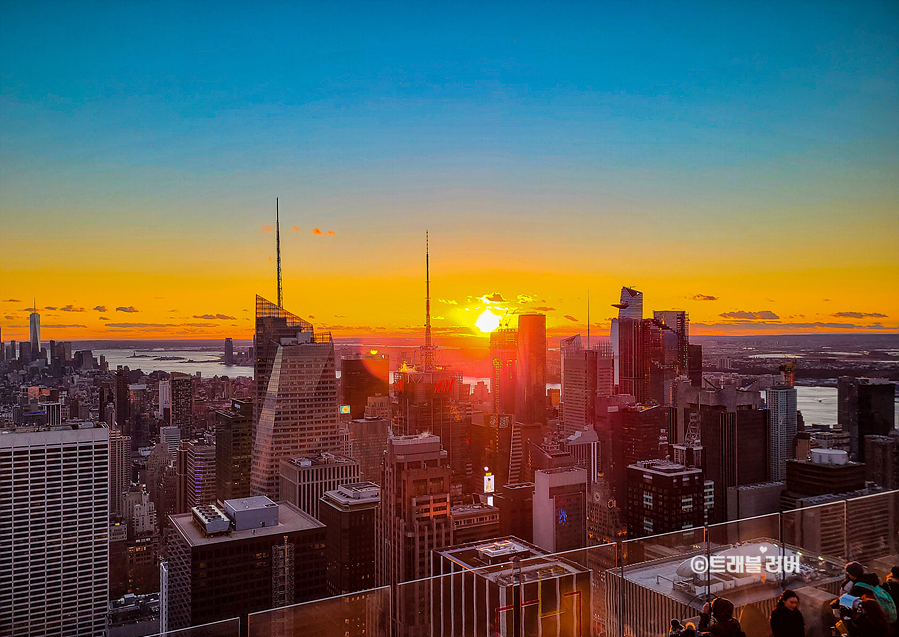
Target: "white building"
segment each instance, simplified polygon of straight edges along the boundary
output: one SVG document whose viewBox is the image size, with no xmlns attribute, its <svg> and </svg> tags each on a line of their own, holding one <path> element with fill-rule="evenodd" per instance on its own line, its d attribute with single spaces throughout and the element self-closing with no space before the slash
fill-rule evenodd
<svg viewBox="0 0 899 637">
<path fill-rule="evenodd" d="M 82 428 L 56 427 L 52 430 L 21 432 L 0 431 L 0 547 L 0 635 L 80 637 L 100 637 L 104 634 L 109 588 L 109 429 L 97 427 Z"/>
</svg>

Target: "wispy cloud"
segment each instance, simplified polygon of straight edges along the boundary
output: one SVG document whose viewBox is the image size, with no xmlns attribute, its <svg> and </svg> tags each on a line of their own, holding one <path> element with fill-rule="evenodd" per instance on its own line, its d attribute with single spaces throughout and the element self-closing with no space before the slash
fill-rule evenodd
<svg viewBox="0 0 899 637">
<path fill-rule="evenodd" d="M 487 303 L 502 303 L 507 302 L 500 293 L 494 293 L 490 294 L 480 297 L 481 300 Z"/>
<path fill-rule="evenodd" d="M 58 309 L 57 307 L 49 306 L 45 306 L 45 308 L 43 309 L 47 310 L 54 311 Z"/>
<path fill-rule="evenodd" d="M 298 232 L 300 231 L 300 228 L 297 226 L 295 225 L 291 227 L 292 230 Z"/>
<path fill-rule="evenodd" d="M 86 328 L 86 325 L 74 324 L 69 325 L 51 324 L 46 324 L 41 327 L 46 328 L 64 329 L 77 328 Z"/>
<path fill-rule="evenodd" d="M 115 309 L 119 312 L 134 313 L 139 311 L 133 306 L 120 306 Z"/>
<path fill-rule="evenodd" d="M 578 319 L 570 315 L 564 315 L 564 317 L 562 317 L 571 321 L 576 322 Z"/>
<path fill-rule="evenodd" d="M 325 231 L 323 231 L 319 228 L 314 228 L 311 232 L 312 235 L 318 235 L 333 236 L 337 233 L 336 232 L 331 230 Z"/>
<path fill-rule="evenodd" d="M 104 305 L 99 305 L 92 308 L 92 309 L 99 312 L 106 312 L 107 310 L 106 306 Z"/>
<path fill-rule="evenodd" d="M 886 314 L 879 313 L 875 313 L 857 312 L 847 311 L 849 312 L 837 312 L 831 315 L 832 316 L 838 318 L 854 318 L 858 319 L 871 317 L 872 318 L 887 318 Z"/>
<path fill-rule="evenodd" d="M 776 320 L 780 317 L 770 310 L 756 311 L 740 311 L 736 311 L 721 313 L 719 316 L 723 318 L 736 319 L 763 320 Z"/>
<path fill-rule="evenodd" d="M 321 235 L 323 234 L 321 230 L 318 228 L 314 228 L 311 232 L 311 234 L 316 235 Z"/>
<path fill-rule="evenodd" d="M 107 317 L 102 316 L 98 318 L 100 319 L 99 320 L 103 321 L 107 321 L 111 320 Z"/>
<path fill-rule="evenodd" d="M 11 299 L 7 299 L 3 300 L 3 302 L 10 303 L 18 303 L 23 302 L 19 299 L 15 299 L 9 298 Z"/>
<path fill-rule="evenodd" d="M 80 307 L 76 307 L 70 304 L 63 307 L 59 308 L 61 311 L 70 312 L 84 312 L 86 308 Z"/>
<path fill-rule="evenodd" d="M 268 225 L 264 226 L 263 226 L 262 230 L 265 232 L 270 232 L 274 229 L 272 226 Z"/>
<path fill-rule="evenodd" d="M 216 320 L 236 320 L 236 317 L 230 316 L 223 314 L 205 314 L 203 315 L 193 315 L 193 318 L 197 319 Z"/>
<path fill-rule="evenodd" d="M 180 326 L 176 324 L 146 323 L 108 323 L 105 327 L 122 328 L 152 328 L 175 327 Z"/>
<path fill-rule="evenodd" d="M 534 301 L 535 299 L 529 295 L 525 294 L 519 294 L 517 298 L 519 304 L 526 304 Z"/>
<path fill-rule="evenodd" d="M 557 308 L 545 306 L 539 306 L 534 308 L 533 309 L 537 311 L 542 311 L 546 312 L 551 311 L 553 311 Z"/>
<path fill-rule="evenodd" d="M 445 299 L 438 299 L 438 302 L 449 305 L 458 305 L 458 302 L 454 300 L 450 299 L 449 300 Z"/>
<path fill-rule="evenodd" d="M 710 295 L 702 294 L 696 294 L 691 297 L 687 297 L 695 301 L 714 301 L 718 300 L 718 297 Z"/>
</svg>

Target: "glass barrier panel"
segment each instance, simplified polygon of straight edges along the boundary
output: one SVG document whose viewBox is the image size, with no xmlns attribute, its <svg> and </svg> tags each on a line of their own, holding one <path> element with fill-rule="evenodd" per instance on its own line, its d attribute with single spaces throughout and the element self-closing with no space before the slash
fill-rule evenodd
<svg viewBox="0 0 899 637">
<path fill-rule="evenodd" d="M 153 635 L 153 637 L 241 637 L 239 617 L 187 628 L 171 630 Z"/>
<path fill-rule="evenodd" d="M 846 501 L 846 527 L 847 561 L 858 561 L 864 566 L 866 571 L 876 572 L 882 581 L 892 566 L 899 565 L 899 507 L 899 491 L 891 491 Z"/>
<path fill-rule="evenodd" d="M 613 629 L 609 623 L 608 605 L 610 602 L 607 596 L 608 590 L 607 583 L 610 569 L 613 576 L 617 577 L 618 557 L 618 546 L 614 543 L 588 547 L 556 554 L 560 558 L 578 565 L 590 571 L 591 575 L 591 592 L 592 596 L 591 617 L 593 635 L 618 635 L 617 624 Z"/>
<path fill-rule="evenodd" d="M 846 529 L 846 501 L 838 501 L 824 504 L 786 511 L 782 513 L 783 531 L 783 539 L 786 544 L 801 547 L 806 551 L 845 563 L 848 553 Z"/>
<path fill-rule="evenodd" d="M 621 544 L 621 564 L 619 569 L 607 571 L 606 589 L 608 622 L 612 629 L 608 634 L 632 637 L 654 637 L 667 634 L 672 618 L 684 619 L 696 615 L 701 607 L 707 586 L 706 573 L 702 566 L 708 554 L 705 529 L 700 527 L 626 541 Z"/>
<path fill-rule="evenodd" d="M 250 614 L 248 618 L 248 637 L 356 637 L 382 635 L 389 635 L 390 601 L 390 587 L 382 587 L 268 610 Z"/>
<path fill-rule="evenodd" d="M 445 635 L 444 625 L 458 625 L 458 620 L 454 618 L 453 610 L 445 601 L 448 596 L 452 596 L 456 588 L 458 576 L 451 574 L 401 583 L 396 586 L 394 591 L 391 624 L 394 637 L 426 637 L 432 635 Z"/>
</svg>

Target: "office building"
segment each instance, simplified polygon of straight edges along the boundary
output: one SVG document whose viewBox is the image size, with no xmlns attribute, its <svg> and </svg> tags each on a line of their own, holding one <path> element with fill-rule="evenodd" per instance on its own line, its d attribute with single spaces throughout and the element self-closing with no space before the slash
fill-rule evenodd
<svg viewBox="0 0 899 637">
<path fill-rule="evenodd" d="M 435 552 L 433 558 L 435 575 L 444 575 L 433 580 L 434 591 L 431 600 L 431 635 L 451 637 L 479 637 L 483 635 L 528 635 L 582 637 L 592 636 L 591 613 L 593 607 L 591 571 L 572 561 L 547 554 L 545 550 L 511 535 L 484 542 L 458 543 Z M 524 629 L 515 630 L 516 620 Z"/>
<path fill-rule="evenodd" d="M 171 380 L 160 380 L 157 385 L 158 397 L 158 418 L 162 419 L 165 422 L 169 422 L 171 418 Z"/>
<path fill-rule="evenodd" d="M 380 487 L 371 481 L 343 484 L 334 490 L 325 491 L 321 499 L 319 520 L 327 527 L 326 550 L 327 580 L 327 592 L 331 597 L 375 587 L 375 526 L 377 511 L 380 504 Z"/>
<path fill-rule="evenodd" d="M 463 504 L 452 506 L 450 510 L 450 518 L 453 530 L 453 540 L 454 544 L 482 541 L 498 537 L 501 533 L 500 513 L 497 507 L 479 502 L 472 504 Z"/>
<path fill-rule="evenodd" d="M 498 488 L 494 496 L 494 505 L 499 510 L 500 522 L 500 535 L 515 535 L 528 542 L 533 542 L 533 513 L 535 484 L 531 482 L 504 484 Z"/>
<path fill-rule="evenodd" d="M 168 426 L 159 428 L 160 436 L 160 442 L 164 442 L 167 446 L 167 450 L 173 463 L 177 456 L 177 452 L 181 441 L 181 430 L 177 427 Z"/>
<path fill-rule="evenodd" d="M 797 395 L 795 387 L 783 385 L 778 385 L 766 391 L 766 401 L 768 406 L 770 427 L 769 440 L 769 452 L 770 466 L 769 473 L 771 481 L 779 481 L 785 479 L 786 461 L 793 458 L 794 442 L 798 431 L 797 416 Z"/>
<path fill-rule="evenodd" d="M 233 341 L 230 337 L 224 339 L 224 365 L 233 365 L 234 361 Z"/>
<path fill-rule="evenodd" d="M 561 417 L 562 433 L 566 436 L 593 426 L 596 393 L 597 389 L 597 373 L 596 352 L 592 350 L 584 350 L 579 334 L 562 340 L 560 344 L 561 360 Z"/>
<path fill-rule="evenodd" d="M 865 465 L 850 461 L 847 453 L 839 450 L 814 449 L 809 460 L 787 460 L 786 465 L 786 492 L 782 498 L 782 502 L 789 500 L 791 494 L 799 496 L 813 496 L 854 492 L 865 488 Z M 784 508 L 793 508 L 791 505 Z"/>
<path fill-rule="evenodd" d="M 676 335 L 676 363 L 678 375 L 684 375 L 688 373 L 689 350 L 689 319 L 687 313 L 681 310 L 670 310 L 666 311 L 656 311 L 652 314 L 655 319 L 674 331 Z"/>
<path fill-rule="evenodd" d="M 171 391 L 171 405 L 169 426 L 178 428 L 183 436 L 190 436 L 192 432 L 193 390 L 193 380 L 191 376 L 178 372 L 174 372 L 170 375 Z"/>
<path fill-rule="evenodd" d="M 535 544 L 550 553 L 560 552 L 580 548 L 586 546 L 586 524 L 587 520 L 586 501 L 588 485 L 588 474 L 583 468 L 574 466 L 536 470 L 535 475 L 535 483 L 533 511 L 533 535 Z"/>
<path fill-rule="evenodd" d="M 516 420 L 523 423 L 546 423 L 546 316 L 542 314 L 529 314 L 518 315 L 516 370 L 515 390 L 516 394 L 515 407 Z"/>
<path fill-rule="evenodd" d="M 257 396 L 254 405 L 253 448 L 251 470 L 251 494 L 267 496 L 280 499 L 280 460 L 293 456 L 335 450 L 339 444 L 337 402 L 338 389 L 336 376 L 334 347 L 330 333 L 315 333 L 312 325 L 257 295 L 256 300 L 256 352 L 255 379 Z"/>
<path fill-rule="evenodd" d="M 287 502 L 275 503 L 263 496 L 224 501 L 222 508 L 212 504 L 193 508 L 190 513 L 172 516 L 168 539 L 168 595 L 165 601 L 168 624 L 163 631 L 208 623 L 239 616 L 245 627 L 247 614 L 319 598 L 325 596 L 325 555 L 326 529 L 320 522 Z"/>
<path fill-rule="evenodd" d="M 628 505 L 627 525 L 629 538 L 657 535 L 702 526 L 704 519 L 704 481 L 702 471 L 665 460 L 649 460 L 635 463 L 627 467 Z"/>
<path fill-rule="evenodd" d="M 643 317 L 643 293 L 631 288 L 622 287 L 619 303 L 612 305 L 618 309 L 618 317 L 611 320 L 610 337 L 610 343 L 613 351 L 614 381 L 615 385 L 619 387 L 621 380 L 621 362 L 620 341 L 621 327 L 620 323 L 622 319 L 641 321 Z M 620 389 L 619 393 L 630 393 Z"/>
<path fill-rule="evenodd" d="M 187 445 L 186 490 L 186 508 L 196 507 L 209 503 L 215 502 L 216 496 L 216 447 L 197 441 L 190 441 Z"/>
<path fill-rule="evenodd" d="M 368 397 L 389 396 L 389 356 L 380 354 L 366 354 L 341 357 L 341 375 L 340 380 L 342 403 L 350 406 L 350 416 L 357 419 L 364 418 Z"/>
<path fill-rule="evenodd" d="M 129 382 L 127 373 L 122 366 L 118 366 L 115 376 L 115 398 L 116 426 L 125 436 L 131 436 L 131 407 L 129 389 Z"/>
<path fill-rule="evenodd" d="M 109 590 L 109 429 L 84 425 L 80 429 L 64 428 L 24 432 L 5 432 L 0 435 L 0 509 L 4 512 L 0 520 L 0 634 L 21 637 L 39 636 L 103 637 Z"/>
<path fill-rule="evenodd" d="M 865 437 L 869 435 L 887 436 L 895 426 L 895 383 L 885 379 L 839 377 L 838 382 L 838 422 L 843 431 L 850 434 L 850 457 L 859 462 L 865 462 Z"/>
<path fill-rule="evenodd" d="M 699 388 L 703 387 L 702 376 L 702 367 L 703 363 L 702 350 L 702 346 L 698 344 L 688 344 L 688 377 L 692 387 Z"/>
<path fill-rule="evenodd" d="M 326 491 L 337 490 L 341 485 L 361 482 L 359 464 L 351 458 L 333 453 L 326 452 L 294 456 L 280 460 L 280 491 L 281 497 L 319 520 L 320 499 Z"/>
<path fill-rule="evenodd" d="M 434 549 L 452 544 L 452 526 L 449 518 L 450 508 L 449 488 L 451 472 L 447 462 L 447 452 L 441 448 L 441 441 L 436 435 L 422 435 L 389 437 L 381 487 L 381 506 L 378 518 L 376 568 L 380 585 L 397 584 L 430 576 L 430 552 Z"/>
<path fill-rule="evenodd" d="M 349 437 L 349 456 L 358 463 L 360 480 L 378 483 L 380 479 L 381 467 L 387 448 L 387 442 L 389 426 L 389 418 L 367 418 L 350 420 L 346 425 Z"/>
<path fill-rule="evenodd" d="M 215 446 L 216 450 L 216 498 L 220 501 L 250 497 L 250 478 L 251 466 L 253 405 L 251 400 L 231 399 L 230 409 L 216 412 Z"/>
<path fill-rule="evenodd" d="M 895 431 L 890 436 L 880 436 L 870 435 L 865 437 L 866 471 L 866 480 L 872 482 L 885 489 L 899 489 L 899 435 Z"/>
<path fill-rule="evenodd" d="M 490 333 L 489 349 L 491 362 L 491 388 L 493 408 L 493 413 L 514 414 L 516 407 L 517 357 L 518 351 L 516 330 L 509 328 L 499 328 Z"/>
<path fill-rule="evenodd" d="M 30 336 L 30 345 L 31 359 L 36 360 L 39 358 L 41 350 L 41 333 L 40 316 L 35 306 L 34 311 L 29 314 Z"/>
<path fill-rule="evenodd" d="M 117 430 L 109 430 L 109 512 L 120 515 L 124 515 L 124 498 L 131 485 L 131 444 L 130 437 L 124 436 Z"/>
</svg>

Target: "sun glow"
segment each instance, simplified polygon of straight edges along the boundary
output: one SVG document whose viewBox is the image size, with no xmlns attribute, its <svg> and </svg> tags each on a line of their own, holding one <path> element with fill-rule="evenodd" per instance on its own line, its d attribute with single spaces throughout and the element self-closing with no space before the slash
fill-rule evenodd
<svg viewBox="0 0 899 637">
<path fill-rule="evenodd" d="M 490 309 L 486 309 L 480 314 L 475 323 L 476 326 L 483 332 L 488 333 L 496 330 L 500 323 L 501 319 L 499 315 L 493 313 Z"/>
</svg>

